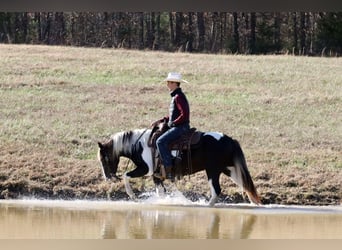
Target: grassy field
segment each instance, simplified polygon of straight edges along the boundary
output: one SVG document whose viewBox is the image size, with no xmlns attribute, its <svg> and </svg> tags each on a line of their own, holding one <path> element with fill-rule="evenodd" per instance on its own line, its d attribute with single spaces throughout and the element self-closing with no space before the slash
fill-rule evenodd
<svg viewBox="0 0 342 250">
<path fill-rule="evenodd" d="M 151 122 L 167 114 L 170 97 L 163 81 L 169 71 L 179 71 L 190 83 L 181 85 L 187 95 L 191 108 L 191 125 L 202 131 L 221 131 L 238 140 L 243 148 L 252 177 L 264 203 L 293 204 L 332 205 L 341 203 L 342 157 L 342 59 L 284 56 L 257 56 L 172 53 L 91 48 L 15 45 L 0 45 L 0 199 L 24 197 L 78 199 L 127 199 L 122 182 L 105 182 L 102 178 L 100 167 L 96 159 L 97 143 L 122 130 L 148 127 Z M 210 193 L 204 171 L 178 182 L 179 189 L 191 199 L 208 197 Z M 223 175 L 221 180 L 223 191 L 220 202 L 242 202 L 241 190 Z M 133 180 L 136 193 L 154 189 L 152 180 Z M 123 159 L 120 164 L 119 175 L 125 171 L 127 160 Z M 145 189 L 140 188 L 145 182 Z"/>
</svg>

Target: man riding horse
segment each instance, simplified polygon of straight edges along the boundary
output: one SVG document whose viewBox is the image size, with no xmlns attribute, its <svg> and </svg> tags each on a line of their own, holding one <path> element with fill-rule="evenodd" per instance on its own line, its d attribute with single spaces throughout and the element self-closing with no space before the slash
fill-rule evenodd
<svg viewBox="0 0 342 250">
<path fill-rule="evenodd" d="M 186 133 L 190 130 L 190 110 L 188 101 L 185 95 L 180 87 L 181 82 L 188 82 L 183 80 L 181 74 L 174 72 L 170 72 L 165 80 L 171 96 L 171 100 L 169 110 L 169 115 L 152 123 L 150 127 L 153 127 L 160 123 L 164 121 L 167 122 L 169 129 L 157 139 L 156 144 L 162 163 L 166 171 L 161 171 L 162 175 L 156 174 L 154 175 L 161 179 L 169 179 L 174 182 L 174 177 L 172 169 L 174 164 L 173 164 L 171 151 L 169 148 L 170 143 L 176 140 Z"/>
<path fill-rule="evenodd" d="M 126 171 L 123 175 L 123 179 L 126 191 L 130 198 L 135 199 L 136 197 L 129 182 L 130 179 L 146 176 L 154 176 L 153 180 L 157 186 L 162 186 L 164 179 L 171 179 L 172 182 L 176 176 L 178 178 L 187 174 L 191 175 L 205 169 L 211 192 L 211 196 L 208 204 L 212 206 L 216 203 L 221 192 L 220 181 L 220 176 L 222 173 L 232 179 L 245 192 L 252 203 L 261 204 L 261 202 L 248 169 L 245 157 L 241 147 L 238 141 L 220 132 L 195 132 L 195 128 L 190 129 L 189 106 L 187 99 L 180 87 L 180 83 L 184 81 L 179 73 L 169 73 L 165 80 L 171 95 L 171 99 L 169 115 L 151 124 L 154 129 L 138 129 L 127 131 L 122 131 L 112 135 L 108 141 L 103 143 L 98 142 L 98 159 L 101 164 L 103 174 L 106 179 L 117 178 L 117 173 L 120 157 L 125 157 L 132 160 L 136 167 L 132 170 Z M 170 147 L 176 151 L 183 150 L 187 157 L 182 157 L 174 162 L 170 151 Z M 163 167 L 156 171 L 154 146 L 150 146 L 155 144 L 159 153 Z"/>
</svg>

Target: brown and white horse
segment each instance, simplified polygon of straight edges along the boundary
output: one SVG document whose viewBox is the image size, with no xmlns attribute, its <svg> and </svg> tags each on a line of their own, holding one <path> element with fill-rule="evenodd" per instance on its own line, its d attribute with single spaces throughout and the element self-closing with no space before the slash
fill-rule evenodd
<svg viewBox="0 0 342 250">
<path fill-rule="evenodd" d="M 221 191 L 219 180 L 221 173 L 226 175 L 245 191 L 250 201 L 255 204 L 261 204 L 260 200 L 246 164 L 245 157 L 238 141 L 224 134 L 217 132 L 204 132 L 201 137 L 199 146 L 191 148 L 191 168 L 188 167 L 189 160 L 184 156 L 175 173 L 176 177 L 192 174 L 204 170 L 206 171 L 211 192 L 211 197 L 208 205 L 213 206 L 216 202 Z M 146 176 L 152 176 L 154 172 L 154 158 L 152 155 L 152 149 L 149 145 L 149 140 L 152 129 L 138 129 L 130 131 L 125 131 L 114 134 L 107 142 L 103 143 L 99 142 L 98 159 L 101 163 L 103 174 L 106 179 L 117 178 L 116 174 L 120 157 L 126 157 L 132 160 L 136 167 L 134 170 L 125 172 L 123 176 L 126 192 L 132 198 L 136 198 L 129 183 L 129 179 Z M 154 181 L 156 185 L 160 184 L 160 180 L 154 177 Z"/>
</svg>

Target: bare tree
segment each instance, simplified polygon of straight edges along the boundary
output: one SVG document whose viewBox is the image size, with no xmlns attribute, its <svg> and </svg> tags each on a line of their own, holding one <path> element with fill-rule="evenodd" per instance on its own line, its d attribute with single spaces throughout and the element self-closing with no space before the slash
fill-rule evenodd
<svg viewBox="0 0 342 250">
<path fill-rule="evenodd" d="M 250 31 L 251 29 L 250 35 L 249 50 L 250 54 L 255 54 L 256 52 L 256 13 L 254 12 L 251 13 L 250 26 Z"/>
<path fill-rule="evenodd" d="M 182 12 L 176 12 L 176 17 L 175 34 L 175 45 L 176 45 L 178 49 L 183 45 L 183 25 L 184 21 L 183 14 Z"/>
<path fill-rule="evenodd" d="M 197 12 L 197 20 L 198 34 L 198 51 L 204 51 L 205 47 L 205 29 L 204 16 L 203 12 Z"/>
<path fill-rule="evenodd" d="M 233 12 L 233 42 L 232 49 L 233 53 L 239 53 L 239 31 L 238 16 L 237 12 Z"/>
<path fill-rule="evenodd" d="M 188 34 L 186 47 L 186 51 L 191 52 L 193 51 L 193 42 L 194 38 L 193 21 L 193 17 L 194 13 L 193 12 L 189 12 L 188 15 Z"/>
<path fill-rule="evenodd" d="M 298 50 L 298 41 L 297 24 L 297 14 L 295 11 L 293 14 L 292 12 L 293 22 L 293 49 L 294 51 L 292 52 L 296 53 Z"/>
<path fill-rule="evenodd" d="M 274 14 L 274 44 L 276 52 L 279 52 L 281 48 L 281 35 L 280 18 L 280 12 L 279 14 L 278 12 Z"/>
<path fill-rule="evenodd" d="M 300 50 L 302 55 L 306 54 L 306 13 L 304 12 L 300 12 Z"/>
<path fill-rule="evenodd" d="M 170 32 L 170 36 L 171 44 L 174 45 L 175 43 L 174 31 L 173 18 L 173 14 L 171 11 L 169 14 L 169 20 Z"/>
</svg>

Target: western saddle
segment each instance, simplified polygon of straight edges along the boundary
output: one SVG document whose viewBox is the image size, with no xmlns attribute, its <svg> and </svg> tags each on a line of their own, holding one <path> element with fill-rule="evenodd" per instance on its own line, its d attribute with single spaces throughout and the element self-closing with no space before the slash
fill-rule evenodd
<svg viewBox="0 0 342 250">
<path fill-rule="evenodd" d="M 197 131 L 196 128 L 191 128 L 188 132 L 184 134 L 178 139 L 174 141 L 169 145 L 169 149 L 173 151 L 173 150 L 177 151 L 177 154 L 174 167 L 178 168 L 182 159 L 181 158 L 183 152 L 187 152 L 187 169 L 190 174 L 191 170 L 191 151 L 190 149 L 195 147 L 199 145 L 201 137 L 204 132 Z M 164 133 L 168 130 L 167 122 L 162 122 L 154 127 L 153 128 L 150 137 L 149 136 L 148 146 L 152 148 L 152 157 L 156 160 L 154 165 L 155 172 L 161 171 L 159 172 L 164 174 L 164 170 L 162 166 L 159 158 L 159 154 L 157 152 L 156 144 L 156 140 Z"/>
</svg>

